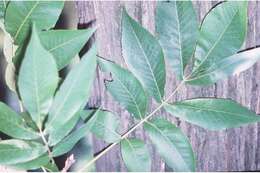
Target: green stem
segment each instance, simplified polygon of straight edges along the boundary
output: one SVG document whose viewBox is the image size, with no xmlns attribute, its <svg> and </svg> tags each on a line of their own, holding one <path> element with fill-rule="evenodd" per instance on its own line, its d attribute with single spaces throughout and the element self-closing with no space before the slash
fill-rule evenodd
<svg viewBox="0 0 260 173">
<path fill-rule="evenodd" d="M 45 137 L 43 132 L 42 131 L 40 127 L 39 129 L 40 135 L 44 144 L 47 149 L 49 158 L 50 158 L 52 163 L 55 163 L 54 159 L 53 159 L 51 150 L 50 149 L 47 141 Z"/>
<path fill-rule="evenodd" d="M 167 98 L 155 109 L 148 115 L 131 128 L 125 133 L 121 136 L 120 140 L 109 145 L 106 149 L 101 152 L 91 160 L 82 168 L 78 171 L 82 172 L 83 171 L 94 163 L 100 158 L 113 148 L 115 146 L 119 143 L 124 139 L 136 129 L 140 126 L 150 118 L 166 104 L 176 93 L 183 85 L 185 81 L 184 79 Z"/>
<path fill-rule="evenodd" d="M 44 171 L 42 172 L 47 172 L 45 168 L 43 166 L 40 168 Z"/>
</svg>

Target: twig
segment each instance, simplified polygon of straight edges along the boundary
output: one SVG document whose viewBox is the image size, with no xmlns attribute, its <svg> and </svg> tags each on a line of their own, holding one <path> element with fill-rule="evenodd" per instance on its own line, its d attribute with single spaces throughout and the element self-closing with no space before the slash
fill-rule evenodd
<svg viewBox="0 0 260 173">
<path fill-rule="evenodd" d="M 67 159 L 65 162 L 65 165 L 61 172 L 67 172 L 70 168 L 75 162 L 74 156 L 72 153 Z"/>
</svg>

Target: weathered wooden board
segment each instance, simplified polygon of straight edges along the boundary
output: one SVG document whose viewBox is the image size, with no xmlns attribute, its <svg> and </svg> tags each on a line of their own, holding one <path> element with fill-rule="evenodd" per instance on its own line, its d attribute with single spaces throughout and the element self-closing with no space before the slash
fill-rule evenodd
<svg viewBox="0 0 260 173">
<path fill-rule="evenodd" d="M 255 124 L 245 127 L 219 132 L 209 132 L 200 128 L 190 125 L 184 122 L 180 122 L 173 120 L 178 123 L 183 130 L 189 137 L 197 157 L 197 171 L 239 171 L 260 170 L 260 126 Z M 146 28 L 150 31 L 154 33 L 154 11 L 156 6 L 156 2 L 148 2 L 134 1 L 130 2 L 80 1 L 76 3 L 80 27 L 88 26 L 92 20 L 92 26 L 99 26 L 95 36 L 95 40 L 99 50 L 99 54 L 120 64 L 125 65 L 122 58 L 121 47 L 121 10 L 124 5 L 128 12 Z M 210 87 L 201 88 L 197 87 L 185 87 L 177 94 L 173 100 L 179 100 L 187 98 L 202 97 L 215 97 L 230 98 L 235 100 L 260 114 L 260 62 L 251 69 L 235 77 L 232 77 L 227 80 L 218 83 Z M 134 123 L 129 116 L 129 114 L 118 105 L 104 89 L 103 79 L 109 77 L 97 70 L 97 78 L 93 90 L 93 95 L 89 104 L 91 106 L 101 106 L 116 113 L 121 116 L 122 124 L 122 129 L 126 129 Z M 247 41 L 244 48 L 255 46 L 260 43 L 260 2 L 250 2 L 248 12 L 249 16 Z M 116 147 L 96 162 L 97 171 L 126 171 L 120 155 L 119 148 Z M 168 170 L 154 149 L 150 144 L 144 132 L 140 129 L 131 135 L 144 139 L 149 145 L 153 160 L 152 171 L 163 171 Z M 217 2 L 204 2 L 196 1 L 194 3 L 200 22 L 208 10 Z M 170 70 L 167 70 L 167 80 L 166 95 L 170 93 L 178 83 Z M 94 139 L 95 152 L 101 150 L 106 144 L 101 141 Z M 163 112 L 157 113 L 169 118 L 172 118 Z"/>
</svg>

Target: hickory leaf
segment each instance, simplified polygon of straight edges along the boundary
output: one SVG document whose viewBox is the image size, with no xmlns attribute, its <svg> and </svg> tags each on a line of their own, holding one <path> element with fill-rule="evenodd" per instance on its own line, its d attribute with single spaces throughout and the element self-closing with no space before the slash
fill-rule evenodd
<svg viewBox="0 0 260 173">
<path fill-rule="evenodd" d="M 124 107 L 136 118 L 138 119 L 142 119 L 145 115 L 147 107 L 147 101 L 148 99 L 144 90 L 141 84 L 135 77 L 132 73 L 116 64 L 100 58 L 99 60 L 99 64 L 101 68 L 103 71 L 112 73 L 113 80 L 109 81 L 108 79 L 105 83 L 107 89 L 114 98 Z"/>
<path fill-rule="evenodd" d="M 14 40 L 14 43 L 18 45 L 23 43 L 28 36 L 29 35 L 32 23 L 36 23 L 37 29 L 41 30 L 46 29 L 48 29 L 54 26 L 59 17 L 64 4 L 64 2 L 60 1 L 10 1 L 6 9 L 5 21 L 5 25 L 6 31 L 10 33 Z"/>
<path fill-rule="evenodd" d="M 193 54 L 198 34 L 198 24 L 195 11 L 191 1 L 162 1 L 158 3 L 156 10 L 156 31 L 158 32 L 160 44 L 162 45 L 165 56 L 169 61 L 171 67 L 176 74 L 179 79 L 183 79 L 184 75 L 184 70 L 189 61 Z"/>
<path fill-rule="evenodd" d="M 151 168 L 151 160 L 148 149 L 142 141 L 138 139 L 129 139 L 125 138 L 121 143 L 121 149 L 122 157 L 126 166 L 128 170 L 128 171 L 137 172 L 149 172 Z"/>
<path fill-rule="evenodd" d="M 239 127 L 246 124 L 258 122 L 260 121 L 260 117 L 253 112 L 235 102 L 231 100 L 226 99 L 204 98 L 200 98 L 198 99 L 194 99 L 177 102 L 173 104 L 168 104 L 164 106 L 167 112 L 171 113 L 172 115 L 188 122 L 199 126 L 209 130 L 221 130 L 229 128 Z"/>
<path fill-rule="evenodd" d="M 31 139 L 35 139 L 40 138 L 39 134 L 36 133 L 38 132 L 35 132 L 24 123 L 22 118 L 19 115 L 6 105 L 4 103 L 0 102 L 0 131 L 12 137 L 20 139 L 24 139 L 28 140 Z"/>
<path fill-rule="evenodd" d="M 195 85 L 209 85 L 214 83 L 218 81 L 219 80 L 224 79 L 231 75 L 235 75 L 248 69 L 254 65 L 260 58 L 260 48 L 256 48 L 251 50 L 241 52 L 233 55 L 217 62 L 216 63 L 211 65 L 207 70 L 189 79 L 188 79 L 184 81 L 188 84 Z"/>
<path fill-rule="evenodd" d="M 163 99 L 166 76 L 165 65 L 162 49 L 156 38 L 152 35 L 138 23 L 133 19 L 129 16 L 125 10 L 123 10 L 122 25 L 122 49 L 123 57 L 129 69 L 140 81 L 151 97 L 152 96 L 158 103 Z"/>
<path fill-rule="evenodd" d="M 175 171 L 185 171 L 189 172 L 191 171 L 195 171 L 195 158 L 193 153 L 192 148 L 187 138 L 181 131 L 181 130 L 174 125 L 170 122 L 166 120 L 157 118 L 152 120 L 145 123 L 144 127 L 150 139 L 155 146 L 158 152 L 162 158 L 163 158 L 167 165 Z"/>
<path fill-rule="evenodd" d="M 63 126 L 74 116 L 75 116 L 82 106 L 88 99 L 90 95 L 90 91 L 92 84 L 94 80 L 96 69 L 96 58 L 97 50 L 95 46 L 94 46 L 84 55 L 79 63 L 73 67 L 61 85 L 58 91 L 56 92 L 52 106 L 51 106 L 45 131 L 48 133 L 52 133 L 54 130 Z"/>
<path fill-rule="evenodd" d="M 5 165 L 15 164 L 27 162 L 37 158 L 42 155 L 47 151 L 46 147 L 36 142 L 23 141 L 21 140 L 12 139 L 10 140 L 6 140 L 0 141 L 0 164 Z"/>
<path fill-rule="evenodd" d="M 217 62 L 222 59 L 230 56 L 237 52 L 241 47 L 244 41 L 246 35 L 247 29 L 247 1 L 236 2 L 232 1 L 228 1 L 222 3 L 218 5 L 210 11 L 203 21 L 200 30 L 200 34 L 197 45 L 195 53 L 195 61 L 194 65 L 193 74 L 195 74 L 202 71 L 207 70 L 209 66 Z"/>
<path fill-rule="evenodd" d="M 21 67 L 19 72 L 18 83 L 19 92 L 21 96 L 23 104 L 32 117 L 32 118 L 36 123 L 38 127 L 42 127 L 41 126 L 46 114 L 47 114 L 51 105 L 53 96 L 55 91 L 58 84 L 58 74 L 56 64 L 54 59 L 52 55 L 47 51 L 43 47 L 40 42 L 36 29 L 34 24 L 32 32 L 31 38 L 25 53 L 25 56 L 22 62 Z"/>
</svg>

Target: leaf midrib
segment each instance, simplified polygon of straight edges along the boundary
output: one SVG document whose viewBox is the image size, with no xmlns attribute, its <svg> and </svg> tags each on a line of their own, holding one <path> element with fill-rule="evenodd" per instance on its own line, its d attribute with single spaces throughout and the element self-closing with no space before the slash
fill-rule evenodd
<svg viewBox="0 0 260 173">
<path fill-rule="evenodd" d="M 81 69 L 77 71 L 79 72 L 75 73 L 78 75 L 76 75 L 77 77 L 73 78 L 73 81 L 72 81 L 70 86 L 66 93 L 65 97 L 64 97 L 63 101 L 57 109 L 54 110 L 56 110 L 53 116 L 53 117 L 50 122 L 48 126 L 53 126 L 52 124 L 56 119 L 57 116 L 63 107 L 65 103 L 67 100 L 67 99 L 71 93 L 72 89 L 73 89 L 76 82 L 77 80 L 78 82 L 78 78 L 80 75 L 79 75 L 81 71 Z M 81 68 L 80 66 L 79 68 Z"/>
<path fill-rule="evenodd" d="M 52 48 L 48 50 L 48 51 L 52 52 L 61 47 L 63 47 L 67 45 L 68 44 L 69 44 L 75 40 L 76 40 L 80 37 L 82 37 L 81 32 L 80 34 L 75 37 L 74 37 L 71 39 L 67 40 L 64 42 L 60 44 L 59 44 Z"/>
<path fill-rule="evenodd" d="M 219 113 L 223 113 L 236 116 L 243 118 L 248 118 L 248 117 L 256 119 L 259 119 L 260 121 L 260 117 L 249 115 L 251 116 L 244 116 L 244 114 L 235 113 L 223 111 L 219 111 L 214 109 L 215 108 L 209 107 L 204 107 L 202 108 L 198 107 L 185 104 L 181 103 L 183 104 L 177 104 L 185 107 L 188 107 L 198 110 L 206 111 L 211 112 L 209 111 Z M 178 106 L 176 105 L 175 105 L 173 106 Z"/>
<path fill-rule="evenodd" d="M 14 40 L 16 40 L 20 32 L 27 20 L 31 15 L 35 9 L 39 4 L 41 2 L 38 1 L 37 0 L 31 9 L 25 17 L 18 29 L 14 37 Z"/>
<path fill-rule="evenodd" d="M 217 68 L 210 70 L 210 68 L 215 66 L 217 65 L 213 65 L 209 67 L 209 70 L 207 70 L 202 74 L 194 78 L 187 79 L 184 81 L 188 82 L 196 80 L 201 78 L 205 76 L 207 76 L 215 72 L 220 69 L 224 69 L 229 66 L 235 63 L 230 63 L 232 64 L 226 64 L 222 66 L 218 69 Z"/>
<path fill-rule="evenodd" d="M 179 35 L 178 39 L 180 47 L 179 56 L 180 54 L 181 69 L 181 74 L 183 79 L 184 73 L 184 65 L 183 61 L 182 48 L 181 36 L 182 34 L 181 35 L 180 25 L 179 16 L 177 4 L 177 1 L 174 1 L 175 5 L 176 9 L 175 7 L 176 11 L 174 12 L 176 12 L 177 22 L 178 31 Z"/>
<path fill-rule="evenodd" d="M 37 108 L 36 116 L 38 116 L 34 118 L 38 118 L 37 126 L 39 126 L 41 120 L 40 119 L 40 107 L 39 103 L 40 101 L 39 97 L 38 84 L 38 77 L 37 77 L 38 75 L 36 66 L 36 62 L 34 61 L 36 61 L 35 57 L 37 56 L 33 56 L 33 63 L 32 61 L 33 65 L 33 71 L 34 81 L 33 79 L 34 88 L 36 99 L 36 110 Z"/>
</svg>

